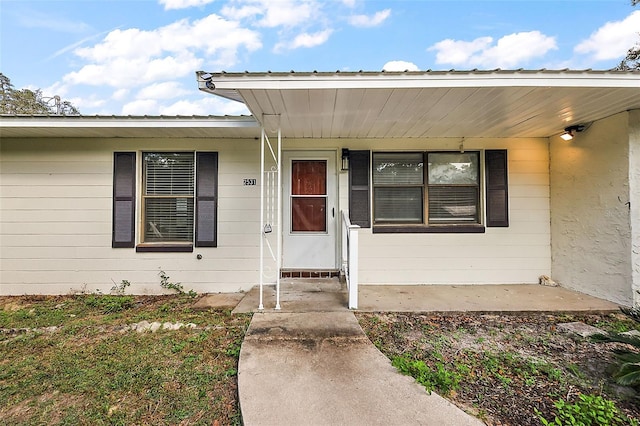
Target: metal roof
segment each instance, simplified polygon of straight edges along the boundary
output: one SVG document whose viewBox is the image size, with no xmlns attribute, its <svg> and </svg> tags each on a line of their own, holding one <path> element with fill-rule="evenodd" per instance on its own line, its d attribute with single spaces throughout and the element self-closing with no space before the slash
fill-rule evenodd
<svg viewBox="0 0 640 426">
<path fill-rule="evenodd" d="M 278 121 L 284 137 L 297 138 L 414 138 L 437 137 L 548 137 L 562 132 L 565 127 L 580 123 L 588 123 L 623 111 L 640 108 L 640 72 L 632 71 L 558 70 L 498 70 L 374 72 L 280 72 L 208 73 L 201 71 L 196 73 L 200 90 L 245 103 L 254 116 L 267 127 L 274 127 Z"/>
<path fill-rule="evenodd" d="M 259 136 L 261 123 L 270 129 L 280 126 L 284 137 L 293 138 L 415 138 L 438 137 L 548 137 L 560 133 L 567 126 L 595 121 L 623 111 L 640 108 L 640 71 L 552 70 L 498 70 L 374 72 L 292 72 L 196 73 L 200 90 L 245 103 L 254 116 L 16 116 L 0 115 L 0 137 L 122 137 L 145 138 L 253 138 Z"/>
<path fill-rule="evenodd" d="M 253 138 L 260 135 L 260 125 L 253 116 L 81 116 L 33 115 L 0 115 L 0 138 L 19 137 L 46 137 L 50 138 L 59 137 L 63 138 L 78 137 L 92 138 L 105 137 L 158 138 Z"/>
</svg>

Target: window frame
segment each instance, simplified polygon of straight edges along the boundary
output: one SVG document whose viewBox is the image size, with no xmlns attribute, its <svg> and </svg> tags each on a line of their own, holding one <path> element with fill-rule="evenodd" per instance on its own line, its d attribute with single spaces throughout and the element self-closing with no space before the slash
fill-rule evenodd
<svg viewBox="0 0 640 426">
<path fill-rule="evenodd" d="M 470 150 L 464 152 L 475 154 L 477 161 L 477 185 L 459 185 L 476 188 L 476 218 L 474 222 L 466 221 L 454 222 L 450 221 L 436 222 L 431 221 L 429 217 L 429 186 L 436 186 L 429 183 L 429 171 L 428 162 L 429 154 L 449 153 L 458 155 L 460 151 L 445 150 L 409 151 L 372 151 L 371 171 L 372 175 L 372 216 L 374 233 L 485 233 L 483 210 L 483 189 L 485 184 L 483 180 L 484 159 L 481 150 Z M 417 186 L 422 187 L 422 222 L 406 222 L 402 223 L 391 221 L 384 221 L 376 220 L 376 188 L 385 187 L 415 187 L 416 185 L 386 185 L 376 184 L 374 171 L 376 154 L 403 153 L 408 155 L 422 153 L 422 184 Z"/>
<path fill-rule="evenodd" d="M 141 151 L 141 164 L 140 185 L 141 189 L 140 204 L 140 219 L 139 217 L 140 228 L 139 243 L 137 247 L 144 249 L 138 251 L 145 251 L 144 248 L 170 248 L 170 251 L 192 251 L 195 238 L 196 197 L 195 192 L 197 171 L 196 168 L 196 151 Z M 166 200 L 175 199 L 177 204 L 178 199 L 192 200 L 191 231 L 191 237 L 190 241 L 171 240 L 157 241 L 147 240 L 147 200 L 151 199 L 164 199 Z M 191 154 L 192 168 L 191 194 L 147 194 L 147 179 L 146 156 L 149 154 Z"/>
<path fill-rule="evenodd" d="M 219 174 L 218 163 L 219 155 L 217 151 L 150 150 L 146 151 L 113 151 L 112 248 L 134 248 L 138 252 L 192 252 L 195 247 L 217 247 L 218 225 L 218 196 Z M 186 152 L 194 154 L 194 167 L 192 171 L 194 180 L 193 197 L 194 202 L 192 223 L 193 229 L 191 241 L 179 242 L 172 241 L 162 242 L 144 242 L 144 226 L 145 218 L 144 174 L 143 170 L 144 152 L 159 153 Z"/>
</svg>

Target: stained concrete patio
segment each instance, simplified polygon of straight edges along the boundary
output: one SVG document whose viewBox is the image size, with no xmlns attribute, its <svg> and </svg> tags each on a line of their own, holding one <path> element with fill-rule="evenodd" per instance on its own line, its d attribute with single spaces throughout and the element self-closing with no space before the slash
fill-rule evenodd
<svg viewBox="0 0 640 426">
<path fill-rule="evenodd" d="M 367 312 L 524 312 L 583 312 L 587 311 L 600 312 L 618 312 L 619 306 L 614 303 L 560 287 L 522 284 L 523 285 L 422 285 L 412 286 L 364 285 L 359 287 L 359 302 L 358 311 Z M 281 285 L 280 300 L 281 310 L 275 310 L 276 302 L 275 286 L 263 286 L 263 312 L 336 312 L 348 310 L 346 289 L 337 278 L 333 279 L 294 279 L 282 280 Z M 211 294 L 203 296 L 198 302 L 196 307 L 211 307 L 220 306 L 222 300 L 235 313 L 259 312 L 259 289 L 257 286 L 243 294 Z"/>
</svg>

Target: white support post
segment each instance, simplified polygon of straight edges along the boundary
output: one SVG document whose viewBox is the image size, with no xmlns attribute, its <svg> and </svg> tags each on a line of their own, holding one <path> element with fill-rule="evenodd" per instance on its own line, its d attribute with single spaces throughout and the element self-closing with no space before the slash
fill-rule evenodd
<svg viewBox="0 0 640 426">
<path fill-rule="evenodd" d="M 280 124 L 279 122 L 277 134 L 278 134 L 277 159 L 276 161 L 277 165 L 277 199 L 276 203 L 277 229 L 278 230 L 277 237 L 277 246 L 276 253 L 277 251 L 276 270 L 276 310 L 281 310 L 280 301 L 280 282 L 282 258 L 282 180 L 282 138 Z"/>
<path fill-rule="evenodd" d="M 349 309 L 358 309 L 358 250 L 359 240 L 358 232 L 360 226 L 351 224 L 347 211 L 342 211 L 342 267 L 344 272 L 348 290 L 348 305 Z"/>
<path fill-rule="evenodd" d="M 276 300 L 275 309 L 280 311 L 280 275 L 282 248 L 282 191 L 281 187 L 282 183 L 281 173 L 282 139 L 281 130 L 279 126 L 279 116 L 277 116 L 278 121 L 277 132 L 277 148 L 275 152 L 264 124 L 261 130 L 260 163 L 261 178 L 260 183 L 260 240 L 259 253 L 260 257 L 259 264 L 259 310 L 264 310 L 264 301 L 263 292 L 265 271 L 264 258 L 266 245 L 276 266 Z M 268 233 L 276 231 L 276 254 L 274 254 L 272 247 L 268 240 Z M 268 148 L 272 159 L 275 166 L 271 166 L 269 171 L 266 170 L 266 148 Z M 263 121 L 272 118 L 263 115 Z M 275 215 L 276 229 L 273 228 Z"/>
<path fill-rule="evenodd" d="M 260 238 L 259 263 L 259 310 L 264 310 L 263 298 L 264 264 L 264 192 L 265 188 L 264 181 L 265 175 L 264 158 L 265 132 L 263 127 L 261 131 L 260 168 L 260 227 L 259 234 Z"/>
<path fill-rule="evenodd" d="M 358 249 L 358 232 L 359 226 L 355 225 L 351 225 L 348 230 L 349 236 L 348 246 L 349 254 L 348 252 L 349 286 L 349 309 L 358 309 Z"/>
</svg>

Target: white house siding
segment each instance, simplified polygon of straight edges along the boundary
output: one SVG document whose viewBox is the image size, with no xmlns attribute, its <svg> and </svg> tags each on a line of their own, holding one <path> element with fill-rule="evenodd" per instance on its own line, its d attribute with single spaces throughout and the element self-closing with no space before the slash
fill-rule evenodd
<svg viewBox="0 0 640 426">
<path fill-rule="evenodd" d="M 510 222 L 509 228 L 487 228 L 484 234 L 374 234 L 371 229 L 361 229 L 360 234 L 360 261 L 359 276 L 361 284 L 476 284 L 537 283 L 540 275 L 550 275 L 549 156 L 547 139 L 468 139 L 463 142 L 465 150 L 508 149 L 508 163 Z M 285 148 L 291 148 L 323 145 L 328 148 L 369 149 L 373 151 L 404 150 L 459 150 L 460 139 L 435 139 L 421 140 L 409 139 L 405 140 L 340 140 L 311 143 L 307 141 L 286 141 Z M 339 179 L 341 209 L 348 209 L 348 175 L 342 172 Z"/>
<path fill-rule="evenodd" d="M 192 289 L 199 292 L 223 292 L 245 290 L 257 282 L 258 252 L 259 190 L 257 186 L 243 186 L 243 178 L 259 178 L 258 142 L 254 140 L 72 139 L 61 140 L 41 139 L 3 139 L 1 143 L 0 170 L 0 267 L 0 294 L 62 294 L 77 291 L 97 291 L 108 292 L 113 285 L 127 279 L 132 285 L 127 291 L 133 293 L 161 293 L 159 271 L 164 270 L 172 282 L 180 282 L 186 291 Z M 194 253 L 136 253 L 135 249 L 111 248 L 113 151 L 202 150 L 219 152 L 219 167 L 218 248 L 194 248 Z"/>
<path fill-rule="evenodd" d="M 638 113 L 634 114 L 632 118 L 625 112 L 594 123 L 583 132 L 577 134 L 572 141 L 566 142 L 557 137 L 551 138 L 551 156 L 552 268 L 553 278 L 565 287 L 627 305 L 632 304 L 632 267 L 631 252 L 630 191 L 637 200 L 638 189 L 629 187 L 629 174 L 638 173 Z M 635 130 L 630 141 L 629 120 L 635 120 Z M 634 160 L 630 158 L 630 146 L 636 161 L 631 172 L 628 166 Z M 635 270 L 639 268 L 635 254 Z M 636 210 L 634 224 L 638 223 Z M 635 235 L 636 248 L 638 239 Z"/>
<path fill-rule="evenodd" d="M 630 206 L 629 204 L 632 236 L 631 252 L 633 301 L 635 306 L 640 306 L 640 110 L 634 110 L 629 113 L 629 141 L 630 157 L 629 161 L 630 167 L 629 173 L 630 185 Z"/>
<path fill-rule="evenodd" d="M 58 294 L 76 291 L 107 291 L 124 279 L 132 282 L 131 293 L 161 293 L 159 271 L 164 270 L 172 281 L 199 292 L 223 292 L 245 290 L 258 283 L 259 229 L 259 186 L 243 186 L 243 178 L 259 178 L 259 141 L 253 140 L 186 139 L 182 140 L 142 139 L 2 139 L 0 163 L 0 194 L 2 198 L 0 224 L 1 248 L 0 294 Z M 510 224 L 509 228 L 487 228 L 484 234 L 373 234 L 369 228 L 360 231 L 360 279 L 363 284 L 468 284 L 535 283 L 542 274 L 549 275 L 551 270 L 549 215 L 549 160 L 547 139 L 468 139 L 463 143 L 466 150 L 508 149 Z M 136 253 L 134 249 L 111 249 L 113 151 L 204 150 L 219 152 L 218 248 L 195 248 L 193 253 Z M 342 140 L 284 140 L 283 149 L 326 149 L 335 151 L 338 162 L 341 148 L 380 150 L 459 150 L 459 139 L 397 140 Z M 348 209 L 348 173 L 339 171 L 339 209 Z M 270 271 L 265 282 L 274 277 L 274 271 Z"/>
</svg>

